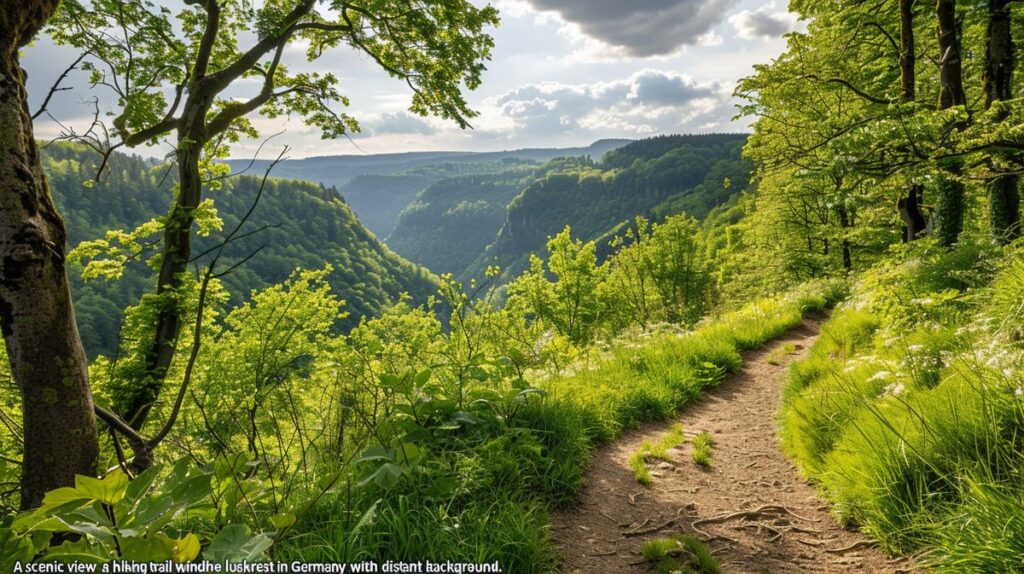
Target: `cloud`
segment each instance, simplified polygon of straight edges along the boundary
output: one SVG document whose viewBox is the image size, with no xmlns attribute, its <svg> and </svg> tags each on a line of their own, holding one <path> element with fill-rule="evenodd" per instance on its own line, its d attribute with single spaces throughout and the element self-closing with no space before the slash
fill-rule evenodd
<svg viewBox="0 0 1024 574">
<path fill-rule="evenodd" d="M 723 20 L 727 11 L 735 4 L 735 0 L 526 0 L 537 10 L 557 12 L 565 21 L 577 25 L 582 33 L 612 46 L 620 48 L 629 56 L 645 57 L 669 54 L 686 45 L 695 45 L 701 42 L 701 38 L 710 32 L 711 28 Z"/>
<path fill-rule="evenodd" d="M 621 80 L 588 84 L 567 84 L 552 82 L 525 85 L 493 99 L 491 104 L 512 123 L 510 135 L 529 138 L 581 133 L 602 138 L 605 134 L 644 135 L 687 128 L 697 129 L 699 125 L 691 125 L 696 118 L 710 114 L 721 116 L 721 110 L 728 106 L 729 91 L 717 82 L 699 83 L 688 77 L 669 72 L 647 69 Z M 722 119 L 705 117 L 698 123 L 703 124 Z"/>
<path fill-rule="evenodd" d="M 432 135 L 437 133 L 437 129 L 423 119 L 406 112 L 396 112 L 394 113 L 384 113 L 368 119 L 364 123 L 365 130 L 373 135 L 396 134 L 411 134 Z"/>
<path fill-rule="evenodd" d="M 784 11 L 775 10 L 774 4 L 760 7 L 756 11 L 744 10 L 728 18 L 730 22 L 736 30 L 739 36 L 746 39 L 776 39 L 796 29 L 798 25 L 798 19 L 797 15 Z"/>
</svg>

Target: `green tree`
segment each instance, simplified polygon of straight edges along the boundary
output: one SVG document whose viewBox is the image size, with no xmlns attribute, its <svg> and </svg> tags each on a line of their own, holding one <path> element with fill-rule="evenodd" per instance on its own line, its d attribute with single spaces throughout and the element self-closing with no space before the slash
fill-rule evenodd
<svg viewBox="0 0 1024 574">
<path fill-rule="evenodd" d="M 175 200 L 168 214 L 159 220 L 163 234 L 161 253 L 152 261 L 157 269 L 156 296 L 148 301 L 157 308 L 149 344 L 138 351 L 144 355 L 145 373 L 131 385 L 135 393 L 120 408 L 122 416 L 136 429 L 142 426 L 159 393 L 174 358 L 184 314 L 174 298 L 184 285 L 196 220 L 211 209 L 203 196 L 224 172 L 213 160 L 226 154 L 228 144 L 245 135 L 257 135 L 247 117 L 254 112 L 272 118 L 293 112 L 331 138 L 359 129 L 354 118 L 333 108 L 332 103 L 347 104 L 334 74 L 291 73 L 281 61 L 288 46 L 308 41 L 307 59 L 314 61 L 342 44 L 368 56 L 391 75 L 406 82 L 413 92 L 410 110 L 421 115 L 436 114 L 466 127 L 472 115 L 460 88 L 476 88 L 493 43 L 483 28 L 497 23 L 497 12 L 491 7 L 477 8 L 465 0 L 366 0 L 361 2 L 302 0 L 264 2 L 259 5 L 228 0 L 191 0 L 176 13 L 143 0 L 97 0 L 86 4 L 67 0 L 49 33 L 57 42 L 74 46 L 90 54 L 83 67 L 91 72 L 92 84 L 112 90 L 117 109 L 109 131 L 114 141 L 93 142 L 103 151 L 154 143 L 166 136 L 172 137 L 178 178 Z M 229 90 L 255 84 L 259 89 L 246 100 L 226 95 Z M 255 30 L 256 41 L 242 49 L 240 32 Z"/>
<path fill-rule="evenodd" d="M 578 345 L 585 345 L 593 341 L 604 315 L 604 304 L 599 295 L 599 287 L 607 272 L 607 265 L 598 265 L 595 243 L 572 239 L 569 226 L 548 241 L 547 248 L 549 256 L 547 262 L 536 255 L 531 256 L 529 269 L 508 287 L 510 304 L 525 310 L 535 318 Z"/>
</svg>

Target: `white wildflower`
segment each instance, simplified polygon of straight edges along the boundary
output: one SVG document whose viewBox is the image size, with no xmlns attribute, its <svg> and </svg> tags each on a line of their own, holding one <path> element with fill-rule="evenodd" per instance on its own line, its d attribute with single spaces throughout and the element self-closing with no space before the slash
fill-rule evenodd
<svg viewBox="0 0 1024 574">
<path fill-rule="evenodd" d="M 900 382 L 896 382 L 898 383 L 893 383 L 887 386 L 883 392 L 883 395 L 893 396 L 896 397 L 902 394 L 905 390 L 905 385 Z"/>
<path fill-rule="evenodd" d="M 868 382 L 872 382 L 889 379 L 892 375 L 890 371 L 883 370 L 876 372 L 873 376 L 868 379 Z"/>
</svg>

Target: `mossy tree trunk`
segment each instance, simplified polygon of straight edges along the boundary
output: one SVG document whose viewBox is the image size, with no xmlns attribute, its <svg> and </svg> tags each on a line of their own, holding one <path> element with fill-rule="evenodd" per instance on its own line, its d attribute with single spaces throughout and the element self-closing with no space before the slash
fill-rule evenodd
<svg viewBox="0 0 1024 574">
<path fill-rule="evenodd" d="M 1011 0 L 990 0 L 985 65 L 983 81 L 987 108 L 998 102 L 1013 99 L 1012 80 L 1014 69 L 1015 48 L 1012 35 L 1011 12 Z M 993 234 L 997 240 L 1006 243 L 1020 236 L 1020 218 L 1019 177 L 1015 174 L 1001 176 L 992 181 L 989 186 L 990 210 L 990 221 Z M 1005 119 L 1006 112 L 999 112 L 1000 119 Z"/>
<path fill-rule="evenodd" d="M 966 95 L 963 84 L 962 61 L 959 25 L 957 21 L 955 0 L 936 0 L 936 13 L 940 68 L 939 73 L 940 86 L 939 97 L 939 109 L 945 109 L 960 106 L 966 106 Z M 964 184 L 959 178 L 963 168 L 962 161 L 956 158 L 943 161 L 940 166 L 946 174 L 939 176 L 936 186 L 936 198 L 934 230 L 940 244 L 950 248 L 956 243 L 963 228 L 965 203 L 964 198 Z M 958 122 L 949 128 L 955 130 L 964 128 L 962 122 Z"/>
<path fill-rule="evenodd" d="M 915 0 L 900 0 L 899 6 L 900 26 L 900 56 L 899 65 L 900 69 L 901 103 L 913 103 L 916 98 L 916 41 L 914 29 L 914 6 Z M 903 236 L 904 242 L 909 242 L 922 237 L 928 225 L 921 209 L 920 199 L 923 191 L 920 185 L 911 183 L 908 188 L 908 195 L 899 199 L 897 205 L 901 218 L 905 224 Z"/>
<path fill-rule="evenodd" d="M 95 475 L 98 453 L 98 439 L 84 353 L 78 333 L 65 266 L 65 227 L 53 203 L 43 170 L 27 106 L 25 76 L 18 59 L 18 50 L 33 38 L 55 10 L 59 0 L 0 0 L 0 322 L 14 380 L 22 394 L 24 446 L 21 488 L 21 508 L 37 507 L 46 491 L 73 484 L 75 474 Z"/>
</svg>

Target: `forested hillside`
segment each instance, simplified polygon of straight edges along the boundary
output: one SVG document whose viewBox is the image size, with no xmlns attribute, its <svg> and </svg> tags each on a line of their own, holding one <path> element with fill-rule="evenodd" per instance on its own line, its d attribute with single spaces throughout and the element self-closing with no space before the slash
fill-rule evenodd
<svg viewBox="0 0 1024 574">
<path fill-rule="evenodd" d="M 374 175 L 360 175 L 345 184 L 338 190 L 347 204 L 359 215 L 360 221 L 380 239 L 385 239 L 392 233 L 402 210 L 423 190 L 427 188 L 436 179 L 425 175 L 410 173 L 406 174 Z"/>
<path fill-rule="evenodd" d="M 525 166 L 492 174 L 468 175 L 441 180 L 419 193 L 415 200 L 405 207 L 394 231 L 387 239 L 388 245 L 404 257 L 427 267 L 436 273 L 450 273 L 460 276 L 494 238 L 504 221 L 508 205 L 540 169 L 536 166 Z"/>
<path fill-rule="evenodd" d="M 465 275 L 477 274 L 489 265 L 497 265 L 514 273 L 523 269 L 530 254 L 541 251 L 547 240 L 567 225 L 571 225 L 574 235 L 587 240 L 598 239 L 630 222 L 636 215 L 665 215 L 684 211 L 701 219 L 711 209 L 746 189 L 750 166 L 739 156 L 747 136 L 740 134 L 702 136 L 668 136 L 638 141 L 611 152 L 598 162 L 582 160 L 553 169 L 524 189 L 509 205 L 504 222 L 497 236 L 483 255 L 474 262 Z"/>
<path fill-rule="evenodd" d="M 281 161 L 275 168 L 277 177 L 309 181 L 330 187 L 337 187 L 358 216 L 381 240 L 387 238 L 394 228 L 403 209 L 429 184 L 449 177 L 479 173 L 493 173 L 518 164 L 540 164 L 555 158 L 567 156 L 591 156 L 598 159 L 629 142 L 623 139 L 599 140 L 586 147 L 573 148 L 525 149 L 497 152 L 421 152 L 318 157 Z M 263 170 L 270 164 L 269 160 L 236 159 L 225 162 L 234 169 Z"/>
<path fill-rule="evenodd" d="M 478 174 L 483 175 L 500 173 L 518 166 L 537 165 L 534 160 L 506 157 L 499 161 L 482 161 L 460 162 L 444 161 L 422 165 L 393 174 L 379 175 L 361 175 L 344 184 L 338 191 L 363 223 L 381 239 L 388 239 L 398 224 L 402 213 L 416 198 L 421 192 L 434 183 L 461 176 Z"/>
<path fill-rule="evenodd" d="M 305 182 L 270 178 L 249 222 L 255 233 L 231 243 L 222 257 L 228 265 L 250 258 L 222 279 L 232 307 L 248 299 L 250 293 L 287 279 L 296 268 L 320 269 L 329 263 L 334 268 L 327 278 L 350 314 L 343 324 L 353 327 L 362 317 L 375 315 L 406 292 L 422 303 L 435 289 L 434 277 L 425 269 L 417 267 L 398 257 L 368 232 L 334 190 Z M 85 241 L 106 239 L 116 245 L 122 243 L 120 233 L 163 215 L 173 192 L 174 177 L 164 165 L 115 152 L 99 180 L 95 182 L 97 155 L 82 147 L 56 143 L 45 148 L 44 165 L 52 183 L 54 198 L 66 220 L 69 245 L 76 246 Z M 153 287 L 153 274 L 140 263 L 145 255 L 137 252 L 154 238 L 131 239 L 126 252 L 130 260 L 125 273 L 114 282 L 99 278 L 83 280 L 80 267 L 73 268 L 71 275 L 77 314 L 85 346 L 91 356 L 116 352 L 122 312 Z M 253 205 L 263 177 L 251 175 L 226 178 L 212 197 L 221 229 L 231 230 Z M 196 241 L 196 254 L 202 254 L 222 240 L 221 233 L 212 232 Z M 202 256 L 194 263 L 204 265 Z"/>
</svg>

